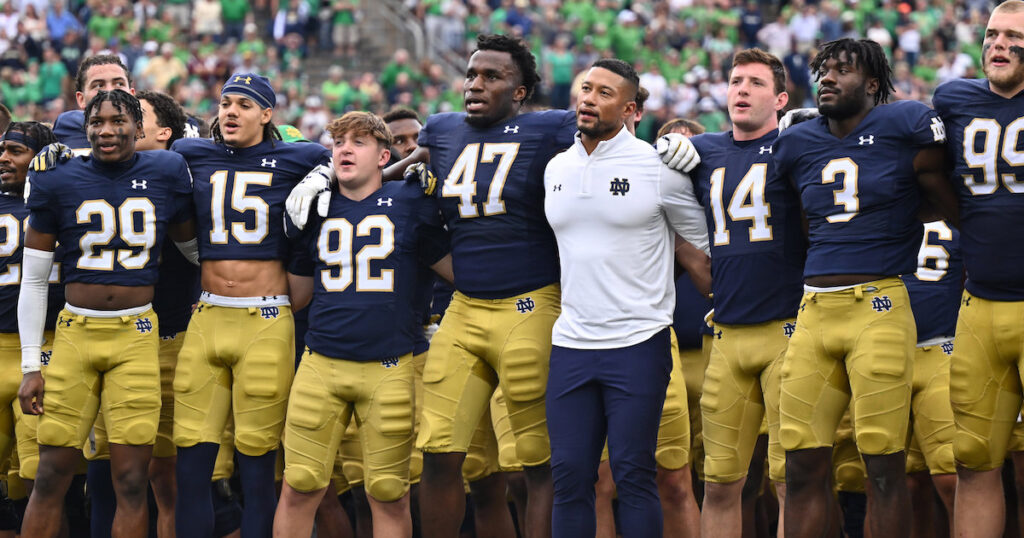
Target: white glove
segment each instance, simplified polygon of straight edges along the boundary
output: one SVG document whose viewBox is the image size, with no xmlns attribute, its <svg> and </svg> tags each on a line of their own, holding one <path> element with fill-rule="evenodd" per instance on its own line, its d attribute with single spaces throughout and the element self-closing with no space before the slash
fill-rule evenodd
<svg viewBox="0 0 1024 538">
<path fill-rule="evenodd" d="M 658 138 L 656 145 L 656 149 L 665 164 L 671 168 L 684 173 L 689 172 L 699 164 L 701 160 L 695 148 L 688 138 L 678 133 L 669 133 Z"/>
<path fill-rule="evenodd" d="M 301 230 L 305 227 L 314 199 L 317 203 L 317 211 L 320 216 L 326 217 L 330 198 L 329 193 L 334 177 L 333 160 L 326 165 L 319 165 L 308 173 L 291 191 L 286 201 L 285 208 L 288 215 L 297 228 Z"/>
<path fill-rule="evenodd" d="M 799 109 L 793 109 L 785 113 L 783 117 L 779 121 L 778 128 L 780 133 L 789 127 L 820 116 L 820 114 L 817 108 L 801 108 Z"/>
</svg>

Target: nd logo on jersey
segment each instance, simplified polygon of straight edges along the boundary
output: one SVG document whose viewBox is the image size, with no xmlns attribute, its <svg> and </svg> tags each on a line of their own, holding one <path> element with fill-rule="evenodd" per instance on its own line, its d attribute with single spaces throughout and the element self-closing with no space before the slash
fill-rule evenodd
<svg viewBox="0 0 1024 538">
<path fill-rule="evenodd" d="M 138 332 L 142 334 L 152 332 L 153 328 L 153 322 L 148 318 L 140 318 L 135 321 L 135 327 Z"/>
</svg>

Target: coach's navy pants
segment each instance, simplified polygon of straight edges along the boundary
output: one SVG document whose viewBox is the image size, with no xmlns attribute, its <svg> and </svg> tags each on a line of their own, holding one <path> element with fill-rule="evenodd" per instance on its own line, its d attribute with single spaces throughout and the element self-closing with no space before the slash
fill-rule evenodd
<svg viewBox="0 0 1024 538">
<path fill-rule="evenodd" d="M 556 346 L 552 348 L 546 400 L 547 419 L 552 455 L 552 468 L 554 487 L 553 538 L 575 538 L 595 535 L 595 486 L 602 447 L 607 436 L 611 466 L 619 503 L 619 523 L 624 537 L 642 537 L 661 536 L 663 523 L 656 482 L 655 450 L 659 425 L 672 366 L 669 330 L 665 329 L 646 341 L 626 348 L 598 350 L 573 349 Z"/>
</svg>

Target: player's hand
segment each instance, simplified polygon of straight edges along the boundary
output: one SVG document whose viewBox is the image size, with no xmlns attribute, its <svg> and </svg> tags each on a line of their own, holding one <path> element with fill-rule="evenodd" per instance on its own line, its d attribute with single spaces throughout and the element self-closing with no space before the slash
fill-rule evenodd
<svg viewBox="0 0 1024 538">
<path fill-rule="evenodd" d="M 785 113 L 783 117 L 780 120 L 778 126 L 779 131 L 781 132 L 790 127 L 797 124 L 821 116 L 817 108 L 801 108 L 797 109 L 793 109 Z"/>
<path fill-rule="evenodd" d="M 437 178 L 425 163 L 415 163 L 407 167 L 403 174 L 403 178 L 407 181 L 418 181 L 423 192 L 429 196 L 433 195 L 436 189 Z"/>
<path fill-rule="evenodd" d="M 18 396 L 23 413 L 34 415 L 41 415 L 43 411 L 44 382 L 40 371 L 25 373 L 18 392 Z"/>
<path fill-rule="evenodd" d="M 30 163 L 29 170 L 40 172 L 52 168 L 58 164 L 70 160 L 73 156 L 71 149 L 65 145 L 57 142 L 48 145 L 35 156 Z"/>
<path fill-rule="evenodd" d="M 699 164 L 701 160 L 695 148 L 688 138 L 678 133 L 669 133 L 659 138 L 656 143 L 656 150 L 661 157 L 663 162 L 671 168 L 684 173 L 689 172 Z"/>
<path fill-rule="evenodd" d="M 293 188 L 286 201 L 285 209 L 289 217 L 298 229 L 303 229 L 307 222 L 314 201 L 317 201 L 317 210 L 319 215 L 325 217 L 327 212 L 327 204 L 323 202 L 322 198 L 326 198 L 329 203 L 329 196 L 320 196 L 329 192 L 334 176 L 333 161 L 326 165 L 320 165 L 312 170 Z"/>
</svg>

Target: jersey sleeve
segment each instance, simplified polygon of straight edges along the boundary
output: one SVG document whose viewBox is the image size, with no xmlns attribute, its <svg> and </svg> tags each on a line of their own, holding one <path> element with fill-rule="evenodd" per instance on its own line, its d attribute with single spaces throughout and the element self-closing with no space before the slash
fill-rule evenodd
<svg viewBox="0 0 1024 538">
<path fill-rule="evenodd" d="M 289 273 L 301 276 L 313 276 L 315 267 L 315 262 L 313 251 L 315 244 L 315 235 L 319 230 L 323 220 L 319 215 L 313 215 L 305 230 L 299 230 L 286 215 L 284 219 L 286 232 L 289 238 L 288 247 L 290 254 L 286 268 Z"/>
<path fill-rule="evenodd" d="M 417 138 L 417 146 L 431 147 L 436 145 L 435 136 L 436 126 L 436 122 L 433 117 L 427 119 L 426 124 L 421 129 Z"/>
<path fill-rule="evenodd" d="M 451 251 L 449 234 L 441 223 L 439 208 L 434 198 L 420 198 L 418 202 L 417 211 L 418 229 L 417 256 L 424 265 L 430 266 L 436 263 Z"/>
<path fill-rule="evenodd" d="M 54 193 L 49 184 L 49 180 L 52 173 L 39 173 L 29 172 L 25 189 L 26 195 L 26 205 L 30 212 L 29 224 L 34 229 L 42 233 L 53 234 L 58 233 L 58 220 L 56 210 L 58 206 Z"/>
<path fill-rule="evenodd" d="M 574 111 L 566 110 L 556 132 L 554 141 L 558 148 L 562 148 L 570 146 L 574 143 L 577 130 L 576 116 Z"/>
<path fill-rule="evenodd" d="M 663 166 L 661 177 L 661 194 L 663 207 L 667 217 L 673 229 L 686 240 L 705 253 L 709 253 L 709 243 L 706 219 L 703 209 L 696 197 L 692 182 L 688 176 Z"/>
<path fill-rule="evenodd" d="M 177 154 L 172 153 L 176 163 L 176 170 L 173 177 L 177 179 L 175 185 L 176 187 L 173 193 L 173 201 L 174 207 L 173 211 L 172 222 L 176 223 L 185 222 L 194 218 L 194 210 L 192 193 L 193 187 L 193 179 L 189 168 L 183 157 Z"/>
<path fill-rule="evenodd" d="M 915 146 L 924 146 L 934 144 L 944 144 L 946 140 L 945 127 L 937 111 L 917 102 L 908 102 L 906 118 L 907 138 Z"/>
</svg>

